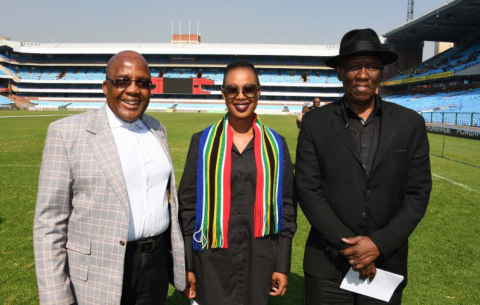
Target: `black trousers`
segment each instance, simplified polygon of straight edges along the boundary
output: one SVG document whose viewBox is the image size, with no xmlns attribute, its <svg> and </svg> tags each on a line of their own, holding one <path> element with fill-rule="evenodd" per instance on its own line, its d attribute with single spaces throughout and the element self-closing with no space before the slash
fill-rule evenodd
<svg viewBox="0 0 480 305">
<path fill-rule="evenodd" d="M 351 292 L 346 290 L 340 289 L 341 280 L 336 281 L 320 279 L 314 276 L 305 273 L 305 305 L 326 305 L 330 304 L 347 305 L 367 305 L 391 304 L 400 305 L 402 302 L 402 290 L 394 292 L 389 302 L 386 302 Z"/>
<path fill-rule="evenodd" d="M 168 231 L 157 238 L 155 247 L 152 251 L 144 253 L 137 253 L 135 249 L 126 249 L 125 264 L 121 304 L 124 305 L 151 305 L 149 304 L 161 305 L 166 304 L 166 300 L 168 292 L 169 276 L 169 265 L 167 241 L 168 241 Z"/>
</svg>

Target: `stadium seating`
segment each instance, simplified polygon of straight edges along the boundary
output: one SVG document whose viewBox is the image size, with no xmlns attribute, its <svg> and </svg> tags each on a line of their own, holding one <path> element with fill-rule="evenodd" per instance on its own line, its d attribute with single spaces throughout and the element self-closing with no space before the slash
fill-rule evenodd
<svg viewBox="0 0 480 305">
<path fill-rule="evenodd" d="M 204 57 L 197 60 L 198 65 L 199 64 L 216 64 L 218 63 L 217 58 L 211 57 Z"/>
<path fill-rule="evenodd" d="M 7 64 L 4 64 L 3 67 L 12 74 L 15 75 L 15 72 L 11 66 Z"/>
<path fill-rule="evenodd" d="M 480 64 L 480 41 L 470 42 L 464 45 L 451 48 L 412 68 L 402 72 L 402 73 L 390 80 L 396 80 L 415 77 L 425 76 L 449 71 L 458 72 L 475 65 Z"/>
<path fill-rule="evenodd" d="M 455 125 L 480 126 L 480 122 L 476 121 L 472 121 L 473 116 L 472 113 L 480 114 L 480 88 L 474 90 L 460 91 L 448 93 L 436 93 L 432 95 L 397 95 L 385 97 L 386 100 L 393 102 L 422 113 L 427 123 L 439 123 Z"/>
<path fill-rule="evenodd" d="M 291 101 L 303 102 L 311 99 L 310 95 L 318 93 L 340 93 L 341 91 L 321 85 L 339 81 L 334 77 L 330 77 L 331 70 L 319 70 L 317 66 L 322 63 L 322 59 L 316 57 L 300 56 L 240 55 L 204 54 L 191 55 L 185 54 L 144 54 L 150 65 L 151 77 L 178 78 L 188 79 L 198 77 L 200 73 L 202 78 L 213 80 L 217 85 L 203 86 L 204 90 L 216 92 L 210 96 L 206 95 L 179 95 L 178 99 L 204 100 L 219 99 L 218 93 L 220 89 L 218 85 L 224 78 L 225 66 L 233 61 L 243 59 L 255 64 L 260 71 L 259 78 L 262 85 L 269 84 L 263 88 L 265 92 L 288 93 L 288 95 L 272 96 L 262 96 L 260 100 Z M 14 85 L 20 90 L 13 92 L 17 95 L 30 98 L 65 98 L 81 98 L 104 99 L 103 94 L 99 90 L 102 82 L 105 78 L 105 64 L 112 56 L 107 54 L 44 54 L 24 53 L 0 51 L 0 55 L 5 62 L 0 63 L 13 74 L 23 81 L 19 82 L 14 78 Z M 168 94 L 160 95 L 154 94 L 155 98 L 170 99 L 174 95 Z M 99 104 L 83 105 L 75 103 L 71 106 L 94 107 Z M 58 107 L 62 104 L 43 104 L 44 106 Z M 72 91 L 59 92 L 51 93 L 51 89 Z M 98 92 L 91 92 L 94 88 Z M 158 104 L 151 107 L 160 107 Z"/>
<path fill-rule="evenodd" d="M 53 81 L 58 80 L 74 81 L 79 80 L 105 80 L 105 67 L 76 66 L 64 67 L 55 66 L 51 67 L 35 66 L 18 66 L 18 77 L 27 80 L 49 80 Z M 336 77 L 330 77 L 331 71 L 305 72 L 303 70 L 281 69 L 261 69 L 259 77 L 261 83 L 325 83 L 340 83 Z M 168 78 L 195 78 L 199 69 L 177 68 L 171 68 L 151 67 L 151 73 L 153 77 L 159 77 L 163 72 L 163 77 Z M 202 77 L 217 81 L 223 80 L 223 74 L 224 68 L 216 69 L 207 69 L 202 70 Z M 273 58 L 263 58 L 261 62 L 266 61 L 273 65 L 279 65 L 281 60 Z M 298 59 L 288 58 L 283 60 L 290 65 L 301 63 Z M 224 58 L 219 61 L 231 62 L 232 58 Z M 306 81 L 301 77 L 304 75 L 309 75 Z M 10 68 L 9 70 L 14 74 L 17 74 Z M 212 59 L 206 58 L 205 61 Z M 4 66 L 8 69 L 8 65 Z"/>
<path fill-rule="evenodd" d="M 82 68 L 75 67 L 77 68 L 68 68 L 67 72 L 62 79 L 63 80 L 104 80 L 106 76 L 105 75 L 105 70 L 104 68 L 94 67 L 80 67 Z"/>
<path fill-rule="evenodd" d="M 164 56 L 148 55 L 146 55 L 144 56 L 149 63 L 159 64 L 162 63 L 168 63 L 168 58 Z"/>
<path fill-rule="evenodd" d="M 176 106 L 177 110 L 182 111 L 225 111 L 226 107 L 224 103 L 207 104 L 205 103 L 178 103 Z M 256 109 L 256 113 L 279 113 L 283 111 L 285 106 L 281 105 L 265 105 L 259 104 Z M 298 106 L 290 107 L 289 108 L 290 111 L 294 111 L 301 112 L 301 105 L 299 104 Z M 166 105 L 164 104 L 152 103 L 148 107 L 159 107 L 159 105 Z M 168 107 L 164 106 L 162 107 L 170 108 L 174 105 L 172 104 L 166 104 Z"/>
<path fill-rule="evenodd" d="M 169 69 L 164 75 L 163 77 L 166 78 L 192 78 L 196 77 L 196 73 L 194 69 Z"/>
<path fill-rule="evenodd" d="M 72 102 L 71 104 L 67 106 L 67 109 L 84 108 L 89 109 L 87 108 L 92 108 L 92 109 L 101 107 L 105 104 L 101 102 Z"/>
<path fill-rule="evenodd" d="M 279 65 L 280 63 L 280 59 L 278 58 L 268 57 L 266 58 L 262 58 L 261 60 L 261 64 L 264 65 Z M 248 61 L 255 65 L 255 64 L 259 64 L 260 62 L 259 60 L 255 60 L 247 59 L 247 61 Z M 284 62 L 283 64 L 288 64 Z"/>
<path fill-rule="evenodd" d="M 19 83 L 15 86 L 20 89 L 101 89 L 102 87 L 101 83 L 97 84 L 56 84 L 46 83 L 48 84 L 40 83 Z"/>
<path fill-rule="evenodd" d="M 40 108 L 55 108 L 62 107 L 69 104 L 68 102 L 64 102 L 46 101 L 41 101 L 31 100 L 30 102 Z"/>
<path fill-rule="evenodd" d="M 209 69 L 204 69 L 202 74 L 202 78 L 206 78 L 212 80 L 216 80 L 220 81 L 223 79 L 223 75 L 222 73 L 219 77 L 217 74 L 217 71 Z"/>
<path fill-rule="evenodd" d="M 336 72 L 331 71 L 327 71 L 321 70 L 323 71 L 320 71 L 315 74 L 309 74 L 308 81 L 308 83 L 316 83 L 335 84 L 340 84 L 342 83 L 338 80 Z"/>
<path fill-rule="evenodd" d="M 244 56 L 218 55 L 207 55 L 195 56 L 191 58 L 184 58 L 177 55 L 165 55 L 145 54 L 144 56 L 150 64 L 185 64 L 208 65 L 215 64 L 226 65 L 236 60 L 243 59 L 248 61 L 255 65 L 305 66 L 318 66 L 323 65 L 323 61 L 318 58 L 292 56 L 283 58 L 272 56 Z M 39 63 L 46 64 L 93 63 L 106 63 L 111 57 L 111 55 L 93 54 L 51 54 L 47 56 L 39 54 L 28 54 L 12 52 L 8 54 L 0 52 L 0 57 L 6 61 L 10 61 L 24 63 Z"/>
<path fill-rule="evenodd" d="M 52 54 L 47 56 L 38 54 L 9 53 L 9 55 L 4 53 L 0 53 L 0 57 L 7 61 L 17 61 L 23 63 L 45 63 L 43 64 L 53 63 L 106 63 L 112 55 L 108 55 L 86 54 L 78 55 L 70 54 L 72 55 L 60 54 Z"/>
<path fill-rule="evenodd" d="M 204 103 L 201 101 L 192 100 L 192 102 L 164 102 L 166 103 L 150 102 L 148 109 L 151 110 L 163 110 L 172 109 L 175 104 L 178 111 L 190 111 L 197 112 L 195 111 L 210 112 L 208 111 L 217 112 L 222 112 L 226 110 L 225 104 L 221 102 L 215 103 Z M 36 105 L 36 108 L 49 109 L 55 109 L 66 106 L 69 109 L 92 109 L 102 107 L 105 103 L 97 102 L 67 102 L 45 101 L 32 101 L 31 102 Z M 259 113 L 282 113 L 285 107 L 284 105 L 268 105 L 258 104 L 256 112 Z M 297 106 L 288 106 L 290 112 L 300 112 L 302 108 L 300 102 Z"/>
<path fill-rule="evenodd" d="M 319 66 L 323 65 L 323 64 L 320 59 L 316 58 L 306 58 L 305 60 L 304 58 L 303 64 L 309 66 Z"/>
<path fill-rule="evenodd" d="M 11 100 L 6 97 L 5 97 L 1 95 L 0 96 L 0 104 L 3 105 L 7 105 L 14 102 L 11 101 Z"/>
</svg>

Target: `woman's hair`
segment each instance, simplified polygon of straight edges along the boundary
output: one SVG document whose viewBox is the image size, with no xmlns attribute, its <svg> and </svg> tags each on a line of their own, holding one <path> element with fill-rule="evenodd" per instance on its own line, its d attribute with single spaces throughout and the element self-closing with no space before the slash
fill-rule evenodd
<svg viewBox="0 0 480 305">
<path fill-rule="evenodd" d="M 238 68 L 247 68 L 253 71 L 256 77 L 257 81 L 257 85 L 260 86 L 260 82 L 259 80 L 258 73 L 253 64 L 244 60 L 237 60 L 227 65 L 226 69 L 225 69 L 223 81 L 223 85 L 225 85 L 225 80 L 227 75 L 230 70 Z"/>
</svg>

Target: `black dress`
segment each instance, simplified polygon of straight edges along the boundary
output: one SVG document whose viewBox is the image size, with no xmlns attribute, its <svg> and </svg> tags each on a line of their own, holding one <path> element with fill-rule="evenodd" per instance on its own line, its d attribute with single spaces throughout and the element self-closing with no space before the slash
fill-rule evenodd
<svg viewBox="0 0 480 305">
<path fill-rule="evenodd" d="M 283 222 L 284 228 L 279 235 L 260 238 L 254 238 L 253 217 L 255 199 L 256 171 L 254 155 L 254 139 L 252 139 L 241 154 L 233 144 L 232 153 L 231 182 L 231 205 L 228 236 L 228 249 L 217 249 L 194 252 L 192 244 L 192 235 L 194 230 L 196 214 L 197 168 L 200 132 L 192 137 L 184 171 L 181 181 L 178 195 L 179 199 L 181 226 L 184 234 L 187 269 L 195 272 L 197 297 L 195 299 L 200 305 L 221 304 L 235 304 L 262 305 L 267 303 L 271 285 L 270 281 L 273 271 L 288 274 L 290 270 L 292 240 L 296 227 L 296 204 L 293 191 L 293 169 L 287 145 L 282 136 L 284 156 L 283 191 Z"/>
</svg>

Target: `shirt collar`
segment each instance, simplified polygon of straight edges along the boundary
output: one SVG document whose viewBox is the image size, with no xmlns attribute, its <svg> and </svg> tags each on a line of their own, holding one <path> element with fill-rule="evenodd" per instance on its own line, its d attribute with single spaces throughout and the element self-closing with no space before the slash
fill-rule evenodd
<svg viewBox="0 0 480 305">
<path fill-rule="evenodd" d="M 349 117 L 354 118 L 358 118 L 358 116 L 351 108 L 346 98 L 343 99 L 343 104 L 345 112 L 345 119 L 347 119 Z M 373 112 L 374 115 L 381 115 L 382 109 L 382 105 L 381 100 L 378 95 L 375 95 L 375 104 Z"/>
<path fill-rule="evenodd" d="M 124 126 L 128 126 L 132 124 L 134 124 L 138 127 L 142 129 L 146 128 L 146 125 L 139 119 L 138 119 L 133 123 L 128 123 L 122 120 L 116 116 L 107 104 L 106 110 L 107 114 L 108 121 L 111 129 L 116 128 Z"/>
</svg>

